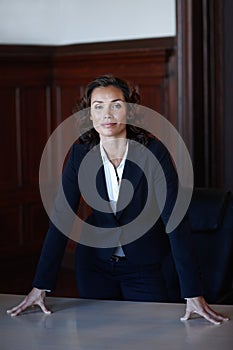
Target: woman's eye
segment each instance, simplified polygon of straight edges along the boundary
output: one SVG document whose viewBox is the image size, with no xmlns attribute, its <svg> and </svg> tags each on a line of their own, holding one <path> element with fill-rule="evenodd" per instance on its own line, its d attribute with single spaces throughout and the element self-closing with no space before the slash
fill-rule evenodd
<svg viewBox="0 0 233 350">
<path fill-rule="evenodd" d="M 112 109 L 117 110 L 121 109 L 121 107 L 122 107 L 120 103 L 117 103 L 112 105 Z"/>
<path fill-rule="evenodd" d="M 103 106 L 102 105 L 96 105 L 93 107 L 97 110 L 99 110 L 103 109 Z"/>
</svg>

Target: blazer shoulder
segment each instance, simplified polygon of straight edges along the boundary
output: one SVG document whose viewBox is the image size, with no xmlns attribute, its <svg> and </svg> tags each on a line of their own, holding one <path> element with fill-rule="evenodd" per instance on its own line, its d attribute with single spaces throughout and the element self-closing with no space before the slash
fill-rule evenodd
<svg viewBox="0 0 233 350">
<path fill-rule="evenodd" d="M 89 151 L 88 147 L 86 145 L 78 143 L 74 143 L 71 148 L 70 152 L 72 156 L 74 156 L 76 158 L 80 158 L 80 156 L 85 156 Z"/>
<path fill-rule="evenodd" d="M 157 138 L 150 138 L 148 143 L 147 145 L 148 149 L 154 153 L 167 152 L 167 149 L 163 143 Z"/>
<path fill-rule="evenodd" d="M 98 144 L 94 147 L 90 149 L 85 145 L 84 144 L 76 143 L 71 147 L 70 154 L 70 160 L 74 165 L 75 167 L 79 167 L 79 166 L 85 157 L 88 155 L 88 163 L 95 164 L 96 164 L 97 161 L 99 165 L 100 153 L 99 148 L 99 144 Z"/>
<path fill-rule="evenodd" d="M 76 142 L 72 145 L 71 149 L 75 152 L 82 152 L 87 153 L 89 151 L 87 146 L 81 143 Z"/>
<path fill-rule="evenodd" d="M 71 147 L 69 152 L 68 153 L 68 162 L 74 166 L 77 167 L 81 162 L 85 156 L 88 152 L 88 148 L 85 145 L 77 143 L 74 143 Z"/>
</svg>

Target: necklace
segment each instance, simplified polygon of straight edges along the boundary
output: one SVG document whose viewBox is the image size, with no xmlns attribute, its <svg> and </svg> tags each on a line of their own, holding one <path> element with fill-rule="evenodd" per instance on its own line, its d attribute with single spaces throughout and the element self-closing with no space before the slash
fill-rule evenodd
<svg viewBox="0 0 233 350">
<path fill-rule="evenodd" d="M 120 181 L 119 176 L 117 170 L 118 169 L 114 166 L 115 173 L 118 185 L 119 185 Z"/>
</svg>

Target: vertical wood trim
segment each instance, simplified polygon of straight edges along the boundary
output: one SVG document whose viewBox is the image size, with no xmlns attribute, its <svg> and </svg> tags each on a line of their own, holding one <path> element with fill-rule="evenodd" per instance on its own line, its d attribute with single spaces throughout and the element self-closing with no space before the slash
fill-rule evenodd
<svg viewBox="0 0 233 350">
<path fill-rule="evenodd" d="M 192 1 L 190 0 L 184 1 L 182 0 L 176 0 L 176 21 L 177 29 L 176 27 L 177 37 L 177 107 L 178 129 L 186 144 L 192 159 L 193 157 L 193 96 L 192 79 L 193 77 L 192 60 Z"/>
<path fill-rule="evenodd" d="M 210 176 L 211 178 L 210 169 L 211 156 L 210 154 L 211 122 L 210 117 L 212 109 L 211 106 L 211 102 L 210 89 L 209 89 L 211 81 L 211 67 L 212 65 L 210 61 L 209 52 L 210 38 L 209 27 L 208 4 L 208 0 L 202 0 L 202 16 L 203 30 L 202 34 L 203 50 L 203 92 L 204 96 L 203 101 L 203 106 L 204 128 L 203 132 L 204 140 L 203 139 L 204 145 L 204 159 L 206 160 L 204 163 L 204 181 L 206 186 L 210 186 Z"/>
<path fill-rule="evenodd" d="M 21 129 L 21 122 L 20 103 L 20 88 L 16 88 L 15 91 L 15 108 L 16 128 L 16 142 L 17 166 L 17 173 L 18 185 L 20 188 L 23 184 L 22 167 L 22 156 Z"/>
<path fill-rule="evenodd" d="M 51 98 L 52 100 L 51 92 L 51 88 L 50 86 L 46 86 L 46 119 L 46 134 L 47 140 L 50 137 L 52 129 L 52 125 L 51 120 L 52 122 L 51 104 Z"/>
<path fill-rule="evenodd" d="M 206 186 L 218 187 L 223 185 L 223 175 L 224 177 L 223 162 L 224 149 L 223 142 L 223 127 L 224 123 L 223 110 L 223 56 L 222 38 L 223 26 L 222 12 L 223 6 L 221 0 L 202 0 L 203 44 L 203 105 L 204 127 L 204 136 L 205 172 L 205 182 Z"/>
<path fill-rule="evenodd" d="M 19 238 L 18 236 L 19 241 L 19 245 L 22 246 L 26 243 L 28 242 L 25 242 L 25 235 L 24 237 L 25 233 L 24 224 L 24 219 L 23 214 L 24 216 L 24 210 L 22 205 L 19 205 L 19 232 L 18 230 L 19 234 Z"/>
<path fill-rule="evenodd" d="M 223 26 L 223 0 L 216 0 L 214 1 L 209 1 L 210 6 L 211 20 L 210 24 L 211 42 L 210 50 L 211 66 L 211 74 L 212 78 L 211 85 L 213 88 L 211 91 L 211 102 L 213 113 L 211 129 L 211 135 L 213 135 L 211 141 L 211 163 L 212 185 L 220 187 L 224 185 L 225 172 L 224 169 L 224 156 L 225 152 L 224 141 L 224 89 L 223 84 L 224 84 L 223 61 Z"/>
<path fill-rule="evenodd" d="M 55 114 L 56 112 L 55 119 L 56 123 L 55 127 L 57 127 L 62 121 L 62 109 L 61 102 L 62 104 L 61 97 L 61 88 L 60 86 L 56 86 L 55 90 L 56 92 L 56 109 Z"/>
<path fill-rule="evenodd" d="M 194 171 L 198 186 L 221 187 L 224 183 L 224 114 L 223 83 L 223 13 L 224 1 L 220 0 L 176 0 L 177 30 L 177 84 L 178 96 L 177 105 L 179 129 L 187 145 L 194 162 Z"/>
</svg>

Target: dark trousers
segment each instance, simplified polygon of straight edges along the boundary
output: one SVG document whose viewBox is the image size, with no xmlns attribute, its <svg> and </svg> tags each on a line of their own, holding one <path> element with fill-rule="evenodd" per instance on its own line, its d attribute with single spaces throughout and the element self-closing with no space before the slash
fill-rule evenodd
<svg viewBox="0 0 233 350">
<path fill-rule="evenodd" d="M 96 299 L 139 301 L 164 302 L 169 301 L 167 292 L 166 283 L 163 277 L 159 264 L 153 265 L 136 265 L 132 264 L 126 259 L 120 259 L 118 262 L 111 259 L 109 261 L 95 260 L 91 263 L 86 261 L 85 263 L 79 262 L 76 269 L 76 277 L 79 297 L 83 298 Z"/>
</svg>

